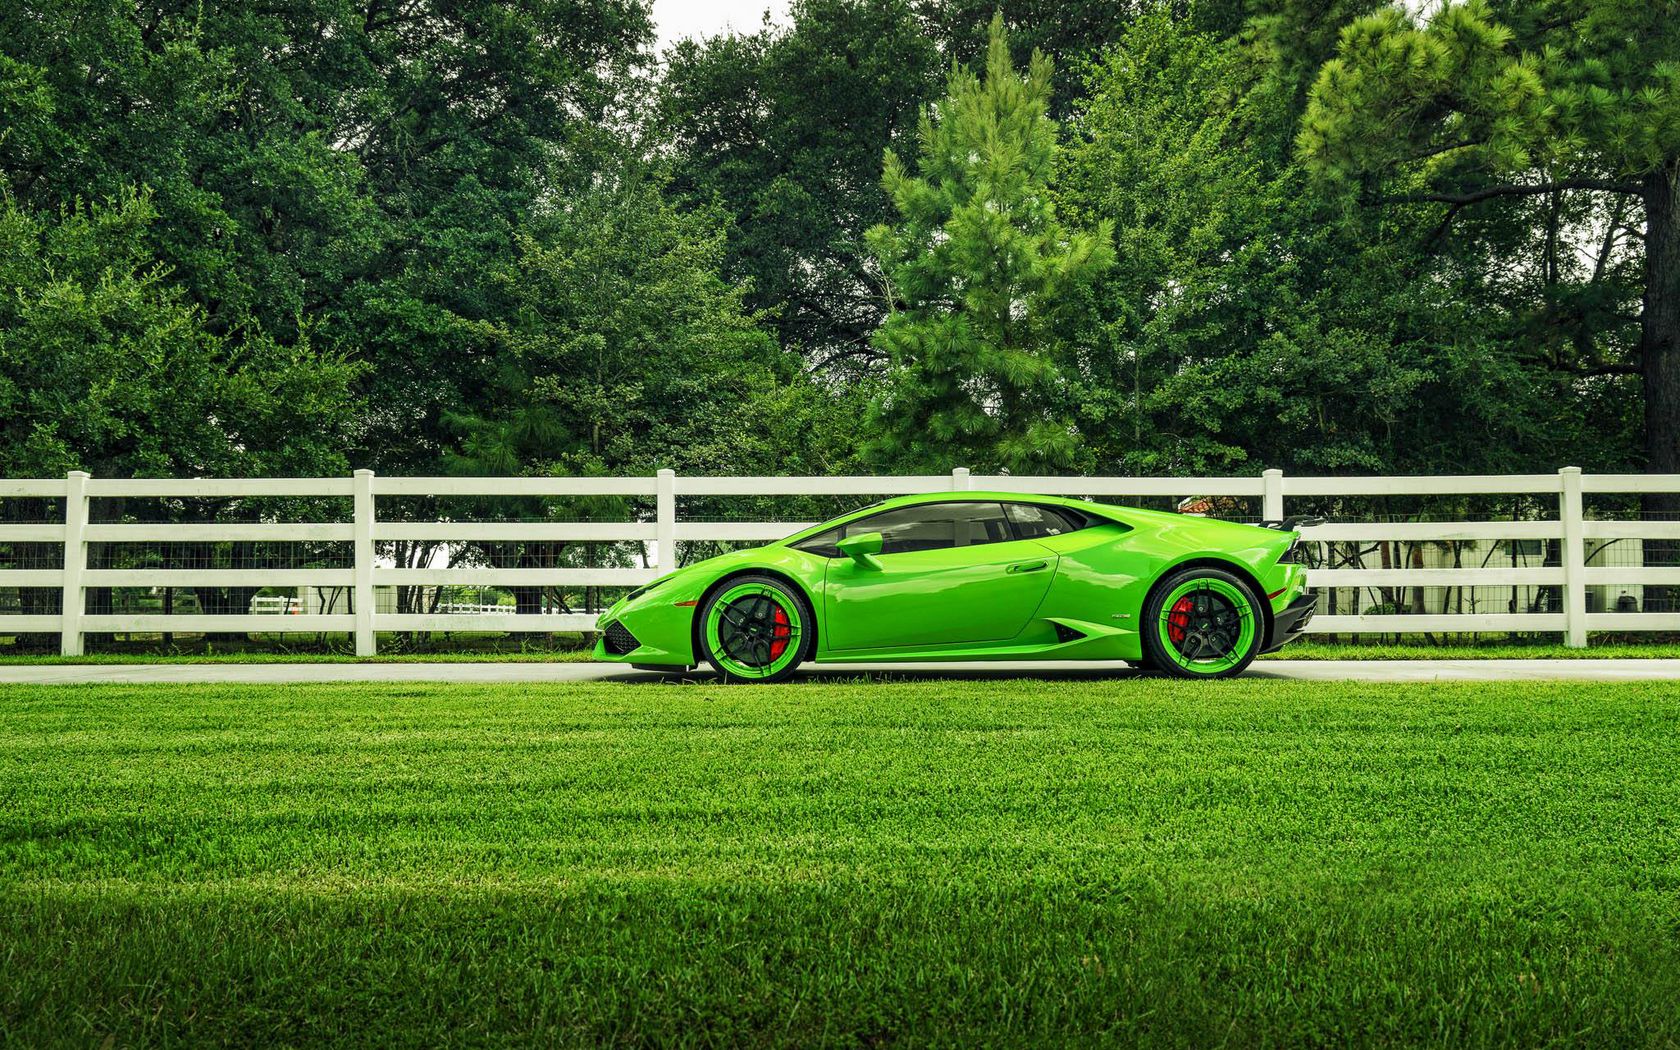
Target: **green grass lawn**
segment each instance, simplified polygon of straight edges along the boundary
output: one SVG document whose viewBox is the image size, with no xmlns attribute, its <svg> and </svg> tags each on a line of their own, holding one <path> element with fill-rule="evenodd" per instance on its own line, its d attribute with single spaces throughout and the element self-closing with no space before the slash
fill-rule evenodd
<svg viewBox="0 0 1680 1050">
<path fill-rule="evenodd" d="M 22 1046 L 583 1044 L 680 1045 L 1202 1045 L 1673 1046 L 1680 1044 L 1680 685 L 1183 683 L 1160 680 L 854 682 L 837 678 L 778 687 L 667 686 L 12 687 L 0 692 L 0 1041 Z"/>
</svg>

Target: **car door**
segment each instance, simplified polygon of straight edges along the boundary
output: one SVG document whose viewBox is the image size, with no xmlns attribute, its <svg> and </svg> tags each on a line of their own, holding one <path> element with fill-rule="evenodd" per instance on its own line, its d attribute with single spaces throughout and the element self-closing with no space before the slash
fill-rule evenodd
<svg viewBox="0 0 1680 1050">
<path fill-rule="evenodd" d="M 880 531 L 884 544 L 872 567 L 840 555 L 829 561 L 823 600 L 825 633 L 830 650 L 852 650 L 979 643 L 1008 640 L 1020 632 L 1039 605 L 1055 573 L 1057 555 L 1037 542 L 1018 540 L 999 502 L 954 501 L 897 508 L 848 523 L 829 542 L 851 535 Z"/>
</svg>

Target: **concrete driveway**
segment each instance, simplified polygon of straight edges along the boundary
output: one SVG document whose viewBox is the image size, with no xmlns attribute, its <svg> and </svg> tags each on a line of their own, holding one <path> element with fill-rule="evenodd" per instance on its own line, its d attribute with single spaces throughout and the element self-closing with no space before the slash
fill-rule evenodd
<svg viewBox="0 0 1680 1050">
<path fill-rule="evenodd" d="M 570 662 L 566 663 L 365 663 L 0 665 L 0 689 L 7 684 L 154 683 L 234 683 L 267 684 L 337 682 L 575 682 L 598 681 L 653 682 L 675 677 L 633 670 L 621 665 Z M 1561 659 L 1557 660 L 1313 661 L 1260 661 L 1244 677 L 1307 680 L 1390 682 L 1546 680 L 1607 682 L 1680 680 L 1680 660 Z M 1022 678 L 1084 679 L 1138 676 L 1124 664 L 1088 662 L 1044 663 L 956 663 L 808 665 L 799 673 L 801 678 L 835 680 L 881 675 L 893 678 L 999 679 Z M 712 679 L 710 671 L 695 671 L 684 678 Z"/>
</svg>

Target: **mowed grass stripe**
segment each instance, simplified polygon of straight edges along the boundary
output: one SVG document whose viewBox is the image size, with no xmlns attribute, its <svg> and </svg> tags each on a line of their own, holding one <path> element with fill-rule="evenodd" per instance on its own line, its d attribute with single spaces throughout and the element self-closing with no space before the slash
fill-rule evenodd
<svg viewBox="0 0 1680 1050">
<path fill-rule="evenodd" d="M 176 1043 L 410 1045 L 553 1042 L 669 1045 L 1047 1044 L 1119 1040 L 1157 1045 L 1677 1045 L 1680 1017 L 1680 685 L 1424 684 L 937 681 L 807 682 L 772 688 L 644 685 L 10 687 L 0 694 L 0 1035 L 19 1045 Z"/>
</svg>

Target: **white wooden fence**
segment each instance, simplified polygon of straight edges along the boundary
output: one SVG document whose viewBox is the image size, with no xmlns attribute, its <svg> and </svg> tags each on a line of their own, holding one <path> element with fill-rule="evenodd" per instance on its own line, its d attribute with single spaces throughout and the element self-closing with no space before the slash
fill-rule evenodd
<svg viewBox="0 0 1680 1050">
<path fill-rule="evenodd" d="M 1556 631 L 1572 646 L 1585 646 L 1588 631 L 1680 631 L 1680 612 L 1588 612 L 1585 589 L 1597 585 L 1680 586 L 1680 567 L 1588 566 L 1585 543 L 1594 538 L 1680 539 L 1680 521 L 1590 520 L 1583 513 L 1583 493 L 1680 493 L 1680 475 L 1588 475 L 1571 466 L 1554 474 L 1426 477 L 1289 477 L 1273 469 L 1257 477 L 1162 478 L 973 476 L 960 467 L 947 475 L 859 477 L 679 477 L 666 469 L 655 477 L 549 478 L 379 477 L 369 470 L 338 478 L 226 479 L 97 479 L 81 472 L 50 480 L 0 480 L 0 498 L 64 499 L 63 524 L 0 524 L 0 543 L 63 544 L 62 569 L 0 569 L 0 588 L 62 588 L 61 615 L 0 615 L 0 633 L 60 632 L 64 654 L 79 655 L 87 632 L 276 631 L 276 615 L 255 613 L 210 615 L 88 614 L 84 590 L 94 587 L 349 587 L 351 612 L 284 616 L 285 632 L 351 632 L 358 654 L 373 654 L 378 631 L 566 631 L 592 628 L 594 614 L 376 613 L 374 590 L 386 586 L 639 586 L 664 572 L 682 541 L 767 541 L 788 534 L 806 522 L 679 521 L 677 496 L 888 495 L 943 490 L 990 490 L 1103 497 L 1257 497 L 1265 519 L 1282 519 L 1291 497 L 1526 495 L 1557 499 L 1556 519 L 1452 522 L 1336 522 L 1303 531 L 1312 540 L 1535 540 L 1560 542 L 1561 565 L 1505 568 L 1336 568 L 1311 571 L 1313 587 L 1561 587 L 1562 611 L 1530 613 L 1319 615 L 1310 628 L 1320 633 Z M 401 568 L 378 564 L 375 543 L 391 541 L 639 541 L 649 553 L 648 568 Z M 95 569 L 87 566 L 88 543 L 343 541 L 353 544 L 353 567 L 317 569 Z M 120 497 L 207 498 L 254 497 L 348 497 L 354 506 L 351 522 L 187 524 L 89 523 L 89 500 Z M 470 497 L 652 497 L 653 519 L 621 522 L 380 521 L 377 500 L 403 496 Z"/>
</svg>

